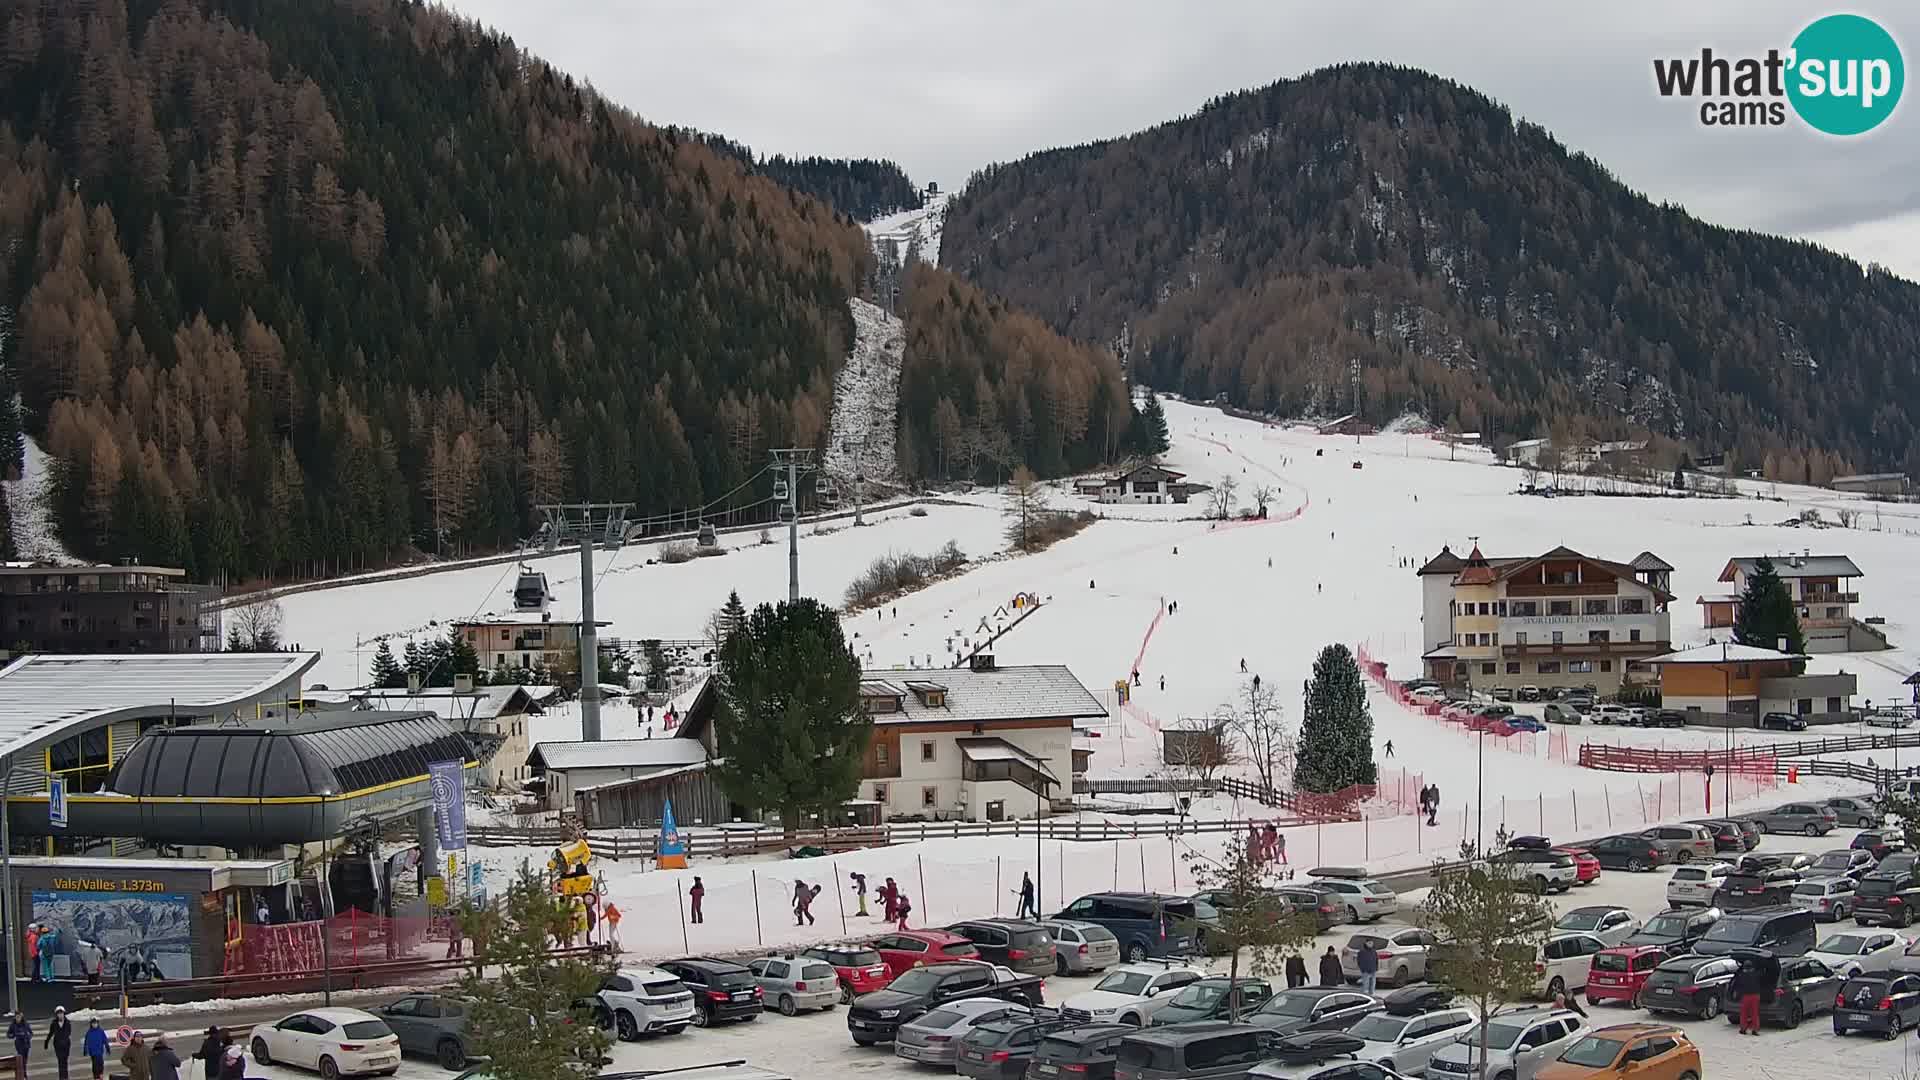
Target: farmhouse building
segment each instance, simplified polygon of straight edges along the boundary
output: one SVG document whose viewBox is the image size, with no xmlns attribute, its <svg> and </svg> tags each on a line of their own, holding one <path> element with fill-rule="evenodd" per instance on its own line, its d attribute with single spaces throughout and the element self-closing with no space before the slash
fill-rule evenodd
<svg viewBox="0 0 1920 1080">
<path fill-rule="evenodd" d="M 1865 575 L 1847 555 L 1784 554 L 1770 559 L 1777 575 L 1783 580 L 1797 613 L 1807 653 L 1881 650 L 1889 646 L 1883 634 L 1855 618 L 1853 609 L 1861 600 L 1853 580 Z M 1732 627 L 1738 619 L 1740 599 L 1762 557 L 1736 557 L 1728 562 L 1717 579 L 1730 586 L 1728 592 L 1698 597 L 1696 602 L 1702 607 L 1704 625 L 1711 629 Z"/>
</svg>

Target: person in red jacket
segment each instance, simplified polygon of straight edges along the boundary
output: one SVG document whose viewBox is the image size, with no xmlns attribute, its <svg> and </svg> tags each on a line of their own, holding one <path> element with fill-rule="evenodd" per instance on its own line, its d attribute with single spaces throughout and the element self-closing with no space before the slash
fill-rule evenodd
<svg viewBox="0 0 1920 1080">
<path fill-rule="evenodd" d="M 690 905 L 691 922 L 697 924 L 703 923 L 702 903 L 705 892 L 704 885 L 700 877 L 696 875 L 692 885 L 688 890 Z"/>
</svg>

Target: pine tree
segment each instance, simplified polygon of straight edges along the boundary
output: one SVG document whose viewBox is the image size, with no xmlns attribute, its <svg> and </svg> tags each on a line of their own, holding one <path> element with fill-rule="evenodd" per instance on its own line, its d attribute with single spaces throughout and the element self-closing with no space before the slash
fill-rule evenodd
<svg viewBox="0 0 1920 1080">
<path fill-rule="evenodd" d="M 1166 452 L 1170 447 L 1170 437 L 1168 424 L 1163 407 L 1157 394 L 1149 392 L 1141 409 L 1137 427 L 1138 433 L 1135 442 L 1136 452 L 1150 457 Z"/>
<path fill-rule="evenodd" d="M 747 614 L 737 590 L 732 590 L 722 610 L 723 622 L 728 638 L 736 630 L 746 622 Z"/>
<path fill-rule="evenodd" d="M 427 671 L 428 657 L 416 642 L 409 638 L 403 649 L 402 667 L 406 676 L 420 678 L 423 685 Z"/>
<path fill-rule="evenodd" d="M 1322 793 L 1338 791 L 1357 784 L 1374 784 L 1378 776 L 1373 756 L 1373 721 L 1367 707 L 1365 686 L 1354 657 L 1344 644 L 1334 643 L 1323 648 L 1315 662 L 1307 690 L 1293 782 L 1298 789 Z"/>
<path fill-rule="evenodd" d="M 718 762 L 711 768 L 716 780 L 731 799 L 744 805 L 776 808 L 787 828 L 798 827 L 807 811 L 831 813 L 858 792 L 862 761 L 871 732 L 871 720 L 858 707 L 859 664 L 843 636 L 837 612 L 810 598 L 757 607 L 721 648 L 717 673 L 720 708 L 716 723 Z"/>
<path fill-rule="evenodd" d="M 369 676 L 370 683 L 373 687 L 385 689 L 405 688 L 406 684 L 406 672 L 395 659 L 389 643 L 383 638 L 379 643 L 372 661 Z"/>
<path fill-rule="evenodd" d="M 474 676 L 475 685 L 484 684 L 479 658 L 473 644 L 467 640 L 456 626 L 448 631 L 448 657 L 444 685 L 451 685 L 455 675 L 464 674 Z"/>
<path fill-rule="evenodd" d="M 1796 654 L 1805 653 L 1805 643 L 1797 615 L 1787 588 L 1770 559 L 1763 557 L 1757 560 L 1741 597 L 1733 630 L 1734 640 L 1740 644 L 1767 649 L 1780 649 L 1781 638 L 1786 640 L 1785 652 Z"/>
</svg>

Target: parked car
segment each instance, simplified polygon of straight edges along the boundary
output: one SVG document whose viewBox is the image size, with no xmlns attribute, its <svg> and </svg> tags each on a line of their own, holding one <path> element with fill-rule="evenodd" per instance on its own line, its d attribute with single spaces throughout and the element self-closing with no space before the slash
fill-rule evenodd
<svg viewBox="0 0 1920 1080">
<path fill-rule="evenodd" d="M 620 969 L 605 978 L 592 1004 L 593 1013 L 603 1029 L 611 1029 L 621 1041 L 630 1041 L 646 1035 L 679 1033 L 695 1020 L 696 1010 L 693 993 L 671 972 L 654 967 Z"/>
<path fill-rule="evenodd" d="M 830 1010 L 840 1003 L 841 991 L 838 976 L 833 966 L 826 961 L 789 955 L 756 958 L 746 965 L 760 990 L 764 1006 L 776 1008 L 784 1015 L 792 1016 L 803 1010 Z"/>
<path fill-rule="evenodd" d="M 1759 846 L 1763 835 L 1758 822 L 1750 816 L 1740 815 L 1732 818 L 1741 828 L 1746 838 L 1746 850 L 1751 851 Z"/>
<path fill-rule="evenodd" d="M 1753 815 L 1763 832 L 1772 833 L 1802 833 L 1808 836 L 1824 836 L 1838 826 L 1838 818 L 1832 808 L 1805 802 L 1787 804 Z"/>
<path fill-rule="evenodd" d="M 1877 864 L 1888 856 L 1904 849 L 1906 845 L 1904 837 L 1897 833 L 1887 831 L 1871 830 L 1857 833 L 1850 842 L 1849 849 L 1868 852 Z"/>
<path fill-rule="evenodd" d="M 1613 1026 L 1589 1032 L 1535 1074 L 1539 1080 L 1592 1080 L 1629 1074 L 1640 1080 L 1695 1080 L 1703 1073 L 1702 1054 L 1685 1032 L 1668 1024 L 1641 1022 Z"/>
<path fill-rule="evenodd" d="M 1837 849 L 1822 853 L 1808 871 L 1810 875 L 1820 877 L 1844 877 L 1857 880 L 1873 870 L 1877 861 L 1870 852 L 1857 849 Z"/>
<path fill-rule="evenodd" d="M 1514 700 L 1514 689 L 1506 687 L 1495 687 L 1490 691 L 1490 695 L 1496 702 L 1510 702 Z"/>
<path fill-rule="evenodd" d="M 1801 872 L 1804 876 L 1817 859 L 1817 855 L 1807 852 L 1779 852 L 1771 853 L 1747 854 L 1736 861 L 1737 872 L 1748 873 L 1756 873 L 1771 869 L 1789 869 Z"/>
<path fill-rule="evenodd" d="M 1653 725 L 1663 728 L 1683 728 L 1687 722 L 1687 716 L 1684 711 L 1669 709 L 1657 709 L 1650 714 Z"/>
<path fill-rule="evenodd" d="M 1590 934 L 1575 933 L 1571 934 L 1556 934 L 1537 947 L 1535 991 L 1536 996 L 1550 999 L 1562 991 L 1570 994 L 1586 988 L 1593 957 L 1608 947 L 1605 942 Z"/>
<path fill-rule="evenodd" d="M 1044 1036 L 1035 1050 L 1026 1074 L 1029 1080 L 1114 1080 L 1117 1051 L 1123 1038 L 1137 1030 L 1132 1024 L 1083 1024 Z"/>
<path fill-rule="evenodd" d="M 1885 873 L 1883 869 L 1877 869 L 1859 880 L 1854 894 L 1853 913 L 1857 926 L 1890 925 L 1904 928 L 1912 924 L 1920 907 L 1920 879 L 1911 874 L 1899 875 Z"/>
<path fill-rule="evenodd" d="M 1544 895 L 1549 892 L 1566 892 L 1573 888 L 1578 878 L 1578 869 L 1573 856 L 1546 848 L 1509 848 L 1491 857 L 1491 861 L 1505 863 L 1514 867 L 1516 879 L 1531 882 L 1536 892 Z"/>
<path fill-rule="evenodd" d="M 1708 829 L 1712 835 L 1717 855 L 1731 852 L 1737 855 L 1749 850 L 1747 842 L 1747 835 L 1736 821 L 1723 819 L 1701 819 L 1689 823 L 1700 825 Z"/>
<path fill-rule="evenodd" d="M 1114 934 L 1126 959 L 1137 962 L 1152 957 L 1184 954 L 1193 950 L 1196 911 L 1192 903 L 1182 898 L 1137 892 L 1091 893 L 1074 901 L 1053 917 L 1058 920 L 1090 922 L 1104 927 Z"/>
<path fill-rule="evenodd" d="M 1904 1029 L 1920 1024 L 1920 976 L 1889 972 L 1850 975 L 1836 995 L 1832 1022 L 1834 1035 L 1844 1036 L 1854 1030 L 1869 1031 L 1896 1040 Z"/>
<path fill-rule="evenodd" d="M 1862 722 L 1868 726 L 1884 727 L 1902 729 L 1911 726 L 1914 722 L 1913 716 L 1886 708 L 1876 708 L 1866 712 Z"/>
<path fill-rule="evenodd" d="M 1543 719 L 1550 724 L 1578 725 L 1584 722 L 1585 715 L 1573 702 L 1549 702 L 1543 708 Z"/>
<path fill-rule="evenodd" d="M 1625 726 L 1631 717 L 1631 713 L 1626 707 L 1616 704 L 1609 703 L 1595 706 L 1592 710 L 1591 717 L 1592 722 L 1599 725 L 1618 726 Z"/>
<path fill-rule="evenodd" d="M 705 957 L 692 957 L 662 962 L 658 966 L 678 979 L 694 996 L 695 1012 L 692 1022 L 695 1027 L 705 1027 L 715 1023 L 733 1020 L 752 1021 L 758 1018 L 763 1009 L 763 992 L 750 971 L 741 965 L 728 961 Z"/>
<path fill-rule="evenodd" d="M 1398 897 L 1394 890 L 1372 878 L 1362 869 L 1350 867 L 1311 868 L 1307 873 L 1313 885 L 1334 894 L 1346 908 L 1348 922 L 1374 922 L 1397 913 Z"/>
<path fill-rule="evenodd" d="M 283 1064 L 317 1071 L 328 1080 L 336 1077 L 373 1074 L 392 1075 L 401 1066 L 401 1042 L 385 1021 L 363 1010 L 347 1008 L 321 1008 L 295 1013 L 269 1025 L 254 1025 L 250 1042 L 254 1062 L 261 1066 Z"/>
<path fill-rule="evenodd" d="M 1351 936 L 1339 952 L 1342 969 L 1349 982 L 1360 981 L 1358 958 L 1362 944 L 1371 943 L 1377 953 L 1379 982 L 1384 985 L 1401 986 L 1426 976 L 1431 947 L 1437 943 L 1432 932 L 1420 928 L 1382 926 L 1373 930 L 1360 932 Z"/>
<path fill-rule="evenodd" d="M 1597 1005 L 1604 1001 L 1620 1001 L 1638 1008 L 1640 992 L 1653 972 L 1670 954 L 1659 946 L 1622 946 L 1604 950 L 1594 956 L 1586 990 L 1588 1004 Z"/>
<path fill-rule="evenodd" d="M 1811 913 L 1799 907 L 1778 906 L 1724 914 L 1694 945 L 1695 952 L 1711 955 L 1732 955 L 1739 951 L 1762 952 L 1781 958 L 1800 956 L 1817 944 L 1816 925 Z"/>
<path fill-rule="evenodd" d="M 1346 902 L 1330 891 L 1309 884 L 1283 886 L 1277 890 L 1277 896 L 1290 914 L 1311 915 L 1315 920 L 1319 931 L 1324 931 L 1342 922 L 1347 914 Z"/>
<path fill-rule="evenodd" d="M 834 968 L 841 993 L 840 1001 L 849 1005 L 858 995 L 883 989 L 892 978 L 892 972 L 880 952 L 871 948 L 859 946 L 821 946 L 807 949 L 800 955 L 826 962 Z"/>
<path fill-rule="evenodd" d="M 1072 1022 L 1055 1013 L 1037 1013 L 1024 1016 L 1009 1015 L 976 1024 L 960 1038 L 955 1062 L 957 1074 L 981 1080 L 1021 1080 L 1025 1075 L 1029 1064 L 1045 1036 L 1072 1026 Z"/>
<path fill-rule="evenodd" d="M 1676 908 L 1661 912 L 1646 921 L 1640 929 L 1626 939 L 1623 945 L 1655 945 L 1667 948 L 1670 954 L 1689 951 L 1723 915 L 1718 908 L 1709 906 L 1704 908 Z"/>
<path fill-rule="evenodd" d="M 1808 955 L 1821 961 L 1844 979 L 1865 972 L 1883 972 L 1891 970 L 1894 960 L 1900 956 L 1908 942 L 1890 931 L 1874 930 L 1861 930 L 1831 934 L 1822 940 Z"/>
<path fill-rule="evenodd" d="M 1807 909 L 1819 920 L 1837 922 L 1850 917 L 1857 882 L 1852 877 L 1819 877 L 1806 879 L 1794 886 L 1789 902 Z"/>
<path fill-rule="evenodd" d="M 1590 905 L 1567 910 L 1553 925 L 1553 933 L 1586 933 L 1598 938 L 1609 946 L 1618 946 L 1640 928 L 1640 920 L 1627 909 L 1613 905 Z"/>
<path fill-rule="evenodd" d="M 385 1022 L 399 1040 L 401 1051 L 434 1058 L 444 1069 L 460 1071 L 476 1053 L 468 1029 L 469 1014 L 465 1003 L 457 999 L 433 994 L 411 994 L 370 1011 Z"/>
<path fill-rule="evenodd" d="M 1880 859 L 1872 873 L 1893 877 L 1907 877 L 1920 875 L 1920 853 L 1901 850 L 1897 850 Z"/>
<path fill-rule="evenodd" d="M 1641 989 L 1640 1005 L 1651 1012 L 1679 1014 L 1709 1020 L 1720 1013 L 1727 987 L 1740 964 L 1732 957 L 1685 954 L 1671 957 L 1660 964 L 1649 976 Z"/>
<path fill-rule="evenodd" d="M 978 960 L 980 954 L 973 942 L 956 934 L 939 930 L 905 930 L 882 935 L 871 942 L 870 947 L 880 955 L 892 979 L 921 966 L 957 960 Z"/>
<path fill-rule="evenodd" d="M 1762 1022 L 1774 1021 L 1795 1028 L 1808 1016 L 1832 1011 L 1844 980 L 1818 959 L 1802 956 L 1779 959 L 1779 976 L 1771 993 L 1762 992 L 1760 1006 Z M 1730 1024 L 1738 1023 L 1738 1002 L 1732 1000 L 1730 985 L 1721 1005 Z M 1735 953 L 1736 960 L 1744 958 L 1741 953 Z"/>
<path fill-rule="evenodd" d="M 1705 826 L 1689 824 L 1655 826 L 1644 830 L 1640 835 L 1650 840 L 1667 851 L 1672 862 L 1684 863 L 1697 859 L 1712 859 L 1717 852 L 1713 835 Z"/>
<path fill-rule="evenodd" d="M 1734 870 L 1734 865 L 1724 862 L 1709 863 L 1696 863 L 1675 868 L 1666 885 L 1666 901 L 1672 906 L 1711 906 L 1714 895 L 1724 881 Z"/>
<path fill-rule="evenodd" d="M 1112 932 L 1099 924 L 1059 920 L 1047 920 L 1041 924 L 1053 939 L 1057 974 L 1062 975 L 1102 971 L 1121 961 L 1120 943 Z"/>
<path fill-rule="evenodd" d="M 1564 846 L 1556 846 L 1553 851 L 1568 855 L 1573 858 L 1576 870 L 1575 885 L 1580 886 L 1589 885 L 1600 878 L 1603 868 L 1600 860 L 1584 847 Z"/>
<path fill-rule="evenodd" d="M 1879 809 L 1871 800 L 1860 797 L 1843 797 L 1828 797 L 1823 804 L 1833 810 L 1841 824 L 1850 824 L 1862 829 L 1870 829 L 1876 827 L 1881 823 L 1882 815 Z"/>
<path fill-rule="evenodd" d="M 1636 872 L 1648 870 L 1669 862 L 1668 851 L 1644 836 L 1632 835 L 1619 835 L 1600 839 L 1588 845 L 1587 850 L 1607 869 L 1623 869 Z"/>
<path fill-rule="evenodd" d="M 953 1067 L 958 1059 L 961 1042 L 977 1025 L 1011 1017 L 1026 1021 L 1034 1015 L 1026 1006 L 995 998 L 983 997 L 952 1000 L 899 1025 L 894 1037 L 894 1054 L 898 1058 L 922 1064 Z"/>
<path fill-rule="evenodd" d="M 1728 875 L 1715 892 L 1712 904 L 1726 912 L 1731 912 L 1790 903 L 1795 888 L 1802 882 L 1798 871 L 1785 868 L 1773 868 L 1754 873 L 1741 872 Z"/>
<path fill-rule="evenodd" d="M 1792 713 L 1782 712 L 1769 712 L 1763 715 L 1761 723 L 1762 728 L 1770 730 L 1803 731 L 1808 727 L 1807 721 L 1802 717 Z"/>
<path fill-rule="evenodd" d="M 1271 1056 L 1278 1041 L 1272 1033 L 1252 1024 L 1235 1024 L 1215 1021 L 1140 1030 L 1123 1038 L 1117 1051 L 1116 1080 L 1244 1080 L 1255 1066 Z"/>
<path fill-rule="evenodd" d="M 1043 980 L 1037 976 L 1024 976 L 1005 968 L 973 961 L 958 961 L 928 965 L 902 973 L 885 989 L 858 997 L 848 1010 L 848 1030 L 855 1044 L 864 1046 L 893 1039 L 901 1025 L 952 1002 L 978 998 L 990 998 L 1031 1008 L 1043 1005 Z"/>
<path fill-rule="evenodd" d="M 1421 1076 L 1435 1051 L 1455 1040 L 1475 1024 L 1475 1013 L 1463 1007 L 1446 1007 L 1427 1011 L 1397 1012 L 1390 1008 L 1368 1013 L 1346 1029 L 1346 1034 L 1362 1040 L 1365 1044 L 1357 1056 L 1362 1060 L 1370 1061 L 1405 1075 Z"/>
<path fill-rule="evenodd" d="M 1385 1009 L 1397 1015 L 1414 1015 L 1450 1007 L 1456 1003 L 1459 993 L 1453 988 L 1442 984 L 1428 983 L 1417 983 L 1395 989 L 1381 996 Z"/>
<path fill-rule="evenodd" d="M 1205 977 L 1208 973 L 1197 967 L 1163 961 L 1147 961 L 1121 965 L 1108 971 L 1092 989 L 1075 994 L 1062 1002 L 1061 1011 L 1070 1018 L 1087 1023 L 1113 1021 L 1133 1026 L 1142 1026 L 1182 988 Z"/>
<path fill-rule="evenodd" d="M 1038 923 L 1011 919 L 979 919 L 959 922 L 946 927 L 948 931 L 972 941 L 982 960 L 1026 974 L 1048 975 L 1057 973 L 1054 943 L 1047 929 Z"/>
<path fill-rule="evenodd" d="M 1524 702 L 1536 702 L 1540 700 L 1542 695 L 1538 687 L 1531 685 L 1524 685 L 1518 689 L 1518 699 Z"/>
<path fill-rule="evenodd" d="M 1206 1020 L 1227 1019 L 1234 1010 L 1231 993 L 1238 992 L 1238 1014 L 1244 1020 L 1273 994 L 1272 986 L 1263 979 L 1248 977 L 1233 979 L 1223 976 L 1210 976 L 1190 983 L 1174 992 L 1169 1001 L 1149 1018 L 1149 1025 L 1156 1027 Z"/>
<path fill-rule="evenodd" d="M 1550 1062 L 1588 1030 L 1586 1018 L 1569 1010 L 1538 1007 L 1503 1009 L 1485 1021 L 1487 1067 L 1485 1075 L 1531 1080 Z M 1427 1075 L 1431 1078 L 1480 1076 L 1481 1033 L 1479 1028 L 1472 1028 L 1457 1042 L 1441 1048 L 1431 1056 Z"/>
<path fill-rule="evenodd" d="M 1363 1017 L 1384 1008 L 1381 1002 L 1367 994 L 1341 988 L 1317 987 L 1302 987 L 1274 993 L 1246 1021 L 1283 1035 L 1314 1031 L 1345 1031 Z"/>
<path fill-rule="evenodd" d="M 1506 726 L 1510 731 L 1539 733 L 1547 730 L 1545 723 L 1539 718 L 1529 714 L 1517 713 L 1505 719 Z"/>
</svg>

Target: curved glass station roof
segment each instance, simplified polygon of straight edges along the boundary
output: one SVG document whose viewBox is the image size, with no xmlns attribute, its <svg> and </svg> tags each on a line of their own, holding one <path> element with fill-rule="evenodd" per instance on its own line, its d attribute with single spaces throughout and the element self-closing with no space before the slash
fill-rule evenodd
<svg viewBox="0 0 1920 1080">
<path fill-rule="evenodd" d="M 113 769 L 106 789 L 115 794 L 145 798 L 264 799 L 336 798 L 421 779 L 432 761 L 473 761 L 473 753 L 465 738 L 442 718 L 429 714 L 364 713 L 331 715 L 269 726 L 197 726 L 150 730 Z"/>
</svg>

